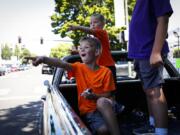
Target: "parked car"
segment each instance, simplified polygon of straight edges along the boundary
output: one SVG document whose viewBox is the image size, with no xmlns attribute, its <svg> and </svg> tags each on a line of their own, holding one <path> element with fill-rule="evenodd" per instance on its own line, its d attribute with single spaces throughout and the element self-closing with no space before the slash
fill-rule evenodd
<svg viewBox="0 0 180 135">
<path fill-rule="evenodd" d="M 10 64 L 5 64 L 4 66 L 6 70 L 6 73 L 10 73 L 11 71 L 11 69 L 12 65 Z"/>
<path fill-rule="evenodd" d="M 54 69 L 55 68 L 46 64 L 43 64 L 42 69 L 42 74 L 53 74 Z"/>
<path fill-rule="evenodd" d="M 1 66 L 0 67 L 0 76 L 2 76 L 6 74 L 6 70 L 5 67 Z"/>
<path fill-rule="evenodd" d="M 11 68 L 11 72 L 15 72 L 19 70 L 18 69 L 17 65 L 12 65 Z"/>
<path fill-rule="evenodd" d="M 45 81 L 45 85 L 47 86 L 47 93 L 45 97 L 43 97 L 44 101 L 43 118 L 42 123 L 42 134 L 47 135 L 53 134 L 54 135 L 58 135 L 62 134 L 64 135 L 68 134 L 75 135 L 89 135 L 93 133 L 90 130 L 83 120 L 79 114 L 77 99 L 76 85 L 75 81 L 67 81 L 68 79 L 67 74 L 65 70 L 61 68 L 56 68 L 55 72 L 53 76 L 52 82 Z M 119 125 L 121 129 L 122 135 L 132 135 L 132 130 L 146 123 L 148 117 L 146 99 L 145 95 L 142 89 L 141 83 L 139 79 L 133 69 L 132 60 L 127 58 L 127 52 L 113 51 L 112 55 L 117 65 L 117 86 L 116 99 L 118 103 L 125 105 L 125 109 L 122 114 L 118 117 Z M 168 105 L 169 127 L 169 135 L 176 135 L 180 134 L 180 116 L 180 75 L 168 59 L 165 59 L 164 61 L 165 77 L 165 82 L 163 86 L 164 92 L 167 99 Z M 76 61 L 81 61 L 79 55 L 72 55 L 64 58 L 65 61 L 72 63 Z"/>
<path fill-rule="evenodd" d="M 24 64 L 22 64 L 18 66 L 18 70 L 21 71 L 28 70 L 29 69 L 28 65 Z"/>
</svg>

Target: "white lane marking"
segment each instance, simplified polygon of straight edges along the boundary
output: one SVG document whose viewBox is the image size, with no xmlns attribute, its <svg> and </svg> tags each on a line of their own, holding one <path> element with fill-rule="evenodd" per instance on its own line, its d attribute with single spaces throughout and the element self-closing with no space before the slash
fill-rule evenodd
<svg viewBox="0 0 180 135">
<path fill-rule="evenodd" d="M 47 87 L 45 86 L 38 86 L 34 88 L 33 93 L 35 94 L 39 94 L 43 95 L 46 94 L 47 90 Z"/>
<path fill-rule="evenodd" d="M 3 88 L 5 89 L 0 89 L 0 96 L 4 96 L 9 94 L 8 93 L 10 92 L 10 89 L 8 88 Z"/>
<path fill-rule="evenodd" d="M 41 96 L 14 96 L 12 97 L 0 97 L 0 101 L 13 100 L 40 100 L 41 98 Z"/>
<path fill-rule="evenodd" d="M 32 123 L 28 123 L 26 127 L 22 128 L 22 131 L 29 132 L 33 130 L 36 125 L 34 124 L 36 123 L 30 122 Z"/>
<path fill-rule="evenodd" d="M 43 86 L 37 86 L 33 89 L 33 93 L 39 93 L 43 90 L 44 90 L 45 87 Z"/>
</svg>

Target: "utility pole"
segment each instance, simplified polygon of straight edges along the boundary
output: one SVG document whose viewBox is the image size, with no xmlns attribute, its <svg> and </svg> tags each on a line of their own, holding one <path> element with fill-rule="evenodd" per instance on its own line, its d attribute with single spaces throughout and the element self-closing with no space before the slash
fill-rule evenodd
<svg viewBox="0 0 180 135">
<path fill-rule="evenodd" d="M 41 37 L 40 40 L 40 44 L 43 45 L 44 41 L 43 37 Z"/>
<path fill-rule="evenodd" d="M 121 32 L 119 35 L 119 40 L 122 44 L 126 44 L 125 41 L 128 41 L 128 33 L 129 29 L 128 14 L 128 0 L 114 0 L 115 17 L 115 26 L 118 27 L 124 27 L 122 26 L 126 27 L 126 30 Z"/>
<path fill-rule="evenodd" d="M 115 25 L 116 27 L 120 27 L 124 26 L 128 27 L 129 23 L 128 25 L 128 9 L 127 0 L 114 0 L 115 17 Z"/>
<path fill-rule="evenodd" d="M 178 57 L 180 54 L 180 49 L 179 51 L 180 44 L 179 39 L 180 37 L 177 31 L 174 31 L 173 33 L 176 38 L 177 36 L 178 43 L 177 41 L 178 51 Z"/>
<path fill-rule="evenodd" d="M 18 43 L 21 44 L 22 42 L 22 40 L 21 36 L 18 36 Z"/>
</svg>

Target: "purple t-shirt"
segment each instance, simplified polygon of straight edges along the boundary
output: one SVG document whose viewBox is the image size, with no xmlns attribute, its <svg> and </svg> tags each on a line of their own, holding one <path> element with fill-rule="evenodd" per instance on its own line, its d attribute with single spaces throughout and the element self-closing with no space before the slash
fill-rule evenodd
<svg viewBox="0 0 180 135">
<path fill-rule="evenodd" d="M 128 55 L 130 58 L 139 59 L 149 59 L 152 49 L 155 37 L 155 35 L 157 24 L 157 17 L 159 17 L 167 14 L 170 16 L 173 12 L 171 5 L 169 0 L 137 0 L 133 13 L 131 22 L 130 22 L 129 41 Z M 162 53 L 168 53 L 169 51 L 167 41 L 165 41 L 162 51 Z"/>
</svg>

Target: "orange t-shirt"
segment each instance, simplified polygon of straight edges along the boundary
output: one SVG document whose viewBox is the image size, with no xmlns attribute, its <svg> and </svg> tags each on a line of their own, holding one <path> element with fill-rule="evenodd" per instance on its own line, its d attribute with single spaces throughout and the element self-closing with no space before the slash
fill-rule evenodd
<svg viewBox="0 0 180 135">
<path fill-rule="evenodd" d="M 101 66 L 100 67 L 100 68 L 94 71 L 92 70 L 84 64 L 79 62 L 76 62 L 72 64 L 71 65 L 73 69 L 72 71 L 76 79 L 78 94 L 78 103 L 79 109 L 81 114 L 85 114 L 92 111 L 96 110 L 96 101 L 92 100 L 85 99 L 82 95 L 81 97 L 81 93 L 88 88 L 91 88 L 93 93 L 100 94 L 107 92 L 113 91 L 115 90 L 115 86 L 112 73 L 107 67 Z"/>
<path fill-rule="evenodd" d="M 99 65 L 108 66 L 115 66 L 115 63 L 111 55 L 110 46 L 108 34 L 105 30 L 101 29 L 95 29 L 92 34 L 100 40 L 102 47 L 102 53 L 97 62 L 98 62 Z"/>
</svg>

